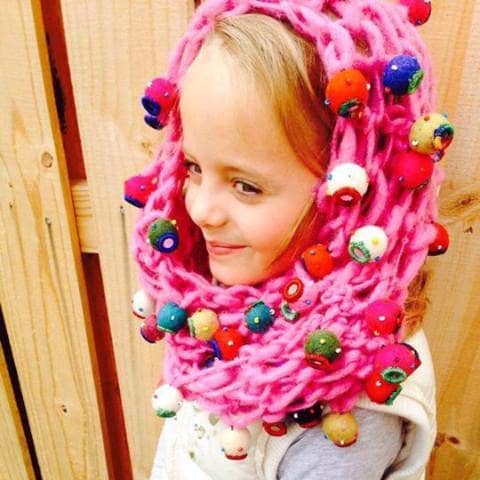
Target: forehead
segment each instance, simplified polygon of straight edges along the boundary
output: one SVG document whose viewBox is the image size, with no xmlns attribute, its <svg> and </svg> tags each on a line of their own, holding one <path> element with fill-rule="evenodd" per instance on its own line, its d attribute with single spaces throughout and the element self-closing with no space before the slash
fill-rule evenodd
<svg viewBox="0 0 480 480">
<path fill-rule="evenodd" d="M 299 166 L 293 152 L 266 96 L 249 75 L 245 74 L 229 57 L 218 48 L 209 46 L 196 58 L 180 83 L 180 112 L 182 121 L 184 149 L 201 162 L 215 160 L 234 165 L 257 170 L 266 175 L 272 175 L 280 169 L 284 172 Z"/>
</svg>

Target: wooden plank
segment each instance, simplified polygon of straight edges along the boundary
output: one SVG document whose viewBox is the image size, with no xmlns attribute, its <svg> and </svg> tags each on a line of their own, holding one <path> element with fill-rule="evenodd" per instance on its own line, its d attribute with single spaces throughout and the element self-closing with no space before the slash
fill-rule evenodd
<svg viewBox="0 0 480 480">
<path fill-rule="evenodd" d="M 0 388 L 0 444 L 3 448 L 0 448 L 0 478 L 12 480 L 33 480 L 35 477 L 29 452 L 13 390 L 10 380 L 3 350 L 4 349 L 0 348 L 0 371 L 1 375 Z"/>
<path fill-rule="evenodd" d="M 427 311 L 426 331 L 431 347 L 437 379 L 438 436 L 429 470 L 429 477 L 436 480 L 480 478 L 480 439 L 478 435 L 480 428 L 480 388 L 477 381 L 478 373 L 474 367 L 480 363 L 480 305 L 478 293 L 480 288 L 480 161 L 478 150 L 480 139 L 480 124 L 477 117 L 480 106 L 480 30 L 480 2 L 476 0 L 463 1 L 461 5 L 444 0 L 435 0 L 432 16 L 427 24 L 420 28 L 432 55 L 438 83 L 437 111 L 446 112 L 456 128 L 455 139 L 442 163 L 447 172 L 440 196 L 440 221 L 449 229 L 452 245 L 445 256 L 429 258 L 427 265 L 434 272 L 428 291 L 431 303 Z"/>
<path fill-rule="evenodd" d="M 83 213 L 91 211 L 96 235 L 79 235 L 86 239 L 87 248 L 98 252 L 115 356 L 134 479 L 148 479 L 162 422 L 153 414 L 150 399 L 161 371 L 163 346 L 146 344 L 139 335 L 139 323 L 131 314 L 131 298 L 139 287 L 136 268 L 129 254 L 129 243 L 137 210 L 123 201 L 123 182 L 152 161 L 153 151 L 164 136 L 144 125 L 140 99 L 146 85 L 151 79 L 164 73 L 170 49 L 180 37 L 193 10 L 193 0 L 121 0 L 114 2 L 63 0 L 61 6 L 71 75 L 91 207 L 84 203 Z M 80 191 L 78 187 L 74 196 L 79 199 Z M 82 198 L 87 198 L 83 189 Z"/>
<path fill-rule="evenodd" d="M 5 2 L 0 19 L 0 35 L 1 81 L 0 104 L 3 120 L 0 135 L 0 189 L 2 196 L 0 207 L 0 255 L 1 261 L 0 292 L 6 324 L 42 476 L 46 479 L 91 479 L 108 478 L 99 405 L 96 392 L 96 359 L 89 329 L 90 319 L 65 162 L 56 114 L 43 26 L 38 1 Z"/>
</svg>

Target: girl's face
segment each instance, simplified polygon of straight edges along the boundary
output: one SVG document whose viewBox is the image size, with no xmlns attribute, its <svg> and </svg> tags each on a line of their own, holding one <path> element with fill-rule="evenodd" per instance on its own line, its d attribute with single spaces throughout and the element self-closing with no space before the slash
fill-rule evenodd
<svg viewBox="0 0 480 480">
<path fill-rule="evenodd" d="M 232 69 L 216 48 L 209 46 L 194 62 L 184 77 L 181 87 L 180 109 L 183 127 L 183 146 L 188 174 L 185 195 L 186 208 L 192 220 L 202 231 L 209 255 L 209 265 L 212 276 L 225 285 L 244 284 L 255 284 L 287 269 L 291 263 L 290 246 L 280 255 L 279 249 L 312 198 L 312 190 L 318 179 L 295 155 L 262 96 L 251 88 L 242 93 L 233 87 Z M 302 249 L 313 243 L 314 228 L 302 235 Z"/>
</svg>

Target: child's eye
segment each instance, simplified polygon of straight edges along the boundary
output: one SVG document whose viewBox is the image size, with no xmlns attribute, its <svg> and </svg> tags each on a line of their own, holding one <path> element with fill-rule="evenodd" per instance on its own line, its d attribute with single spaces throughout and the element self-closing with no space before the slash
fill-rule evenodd
<svg viewBox="0 0 480 480">
<path fill-rule="evenodd" d="M 253 196 L 258 195 L 262 193 L 259 189 L 243 181 L 235 181 L 235 187 L 238 192 L 244 195 L 251 196 Z M 241 186 L 238 189 L 237 186 Z"/>
<path fill-rule="evenodd" d="M 184 166 L 188 172 L 188 173 L 193 174 L 200 174 L 201 172 L 200 167 L 195 163 L 191 161 L 187 160 L 184 161 Z"/>
</svg>

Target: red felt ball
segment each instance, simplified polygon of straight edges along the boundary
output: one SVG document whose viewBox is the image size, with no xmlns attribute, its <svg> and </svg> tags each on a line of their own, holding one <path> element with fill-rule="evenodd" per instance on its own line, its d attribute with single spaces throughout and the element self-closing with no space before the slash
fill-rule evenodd
<svg viewBox="0 0 480 480">
<path fill-rule="evenodd" d="M 449 236 L 448 232 L 444 226 L 438 223 L 434 224 L 436 231 L 436 235 L 434 240 L 429 246 L 429 251 L 428 256 L 435 256 L 443 254 L 448 250 L 449 245 L 450 241 L 449 240 Z"/>
<path fill-rule="evenodd" d="M 213 337 L 214 343 L 220 354 L 222 360 L 228 361 L 233 359 L 238 356 L 239 349 L 244 345 L 245 339 L 241 333 L 237 329 L 225 327 L 223 327 L 217 331 Z"/>
<path fill-rule="evenodd" d="M 411 189 L 415 189 L 428 183 L 431 178 L 433 173 L 434 163 L 430 156 L 417 152 L 412 150 L 398 154 L 393 160 L 391 170 L 393 177 L 397 179 L 404 188 Z"/>
<path fill-rule="evenodd" d="M 383 379 L 379 370 L 375 370 L 368 378 L 365 384 L 365 390 L 368 396 L 373 402 L 381 404 L 386 403 L 391 404 L 401 390 L 403 388 L 397 384 L 393 384 L 388 382 Z"/>
<path fill-rule="evenodd" d="M 286 434 L 287 432 L 287 426 L 285 422 L 279 422 L 269 423 L 264 421 L 263 423 L 263 427 L 264 429 L 269 435 L 274 436 L 282 436 Z"/>
<path fill-rule="evenodd" d="M 317 244 L 306 249 L 303 253 L 301 257 L 308 273 L 315 279 L 320 279 L 332 272 L 334 268 L 334 260 L 327 248 L 321 244 Z"/>
<path fill-rule="evenodd" d="M 147 342 L 151 343 L 155 343 L 159 341 L 164 338 L 165 332 L 159 330 L 157 326 L 157 320 L 156 315 L 152 315 L 147 317 L 140 328 L 140 332 L 142 336 Z"/>
<path fill-rule="evenodd" d="M 282 295 L 287 302 L 294 302 L 299 299 L 302 295 L 304 288 L 302 281 L 298 278 L 294 278 L 286 284 L 282 291 Z"/>
<path fill-rule="evenodd" d="M 388 299 L 380 299 L 369 304 L 364 311 L 364 318 L 367 325 L 375 336 L 392 334 L 396 332 L 402 323 L 403 315 L 403 310 L 397 303 Z"/>
<path fill-rule="evenodd" d="M 427 22 L 431 15 L 432 7 L 431 0 L 402 0 L 401 4 L 402 3 L 407 6 L 408 10 L 408 17 L 410 22 L 415 25 L 418 26 L 422 25 Z"/>
<path fill-rule="evenodd" d="M 328 82 L 325 93 L 327 106 L 328 104 L 333 112 L 341 116 L 351 118 L 362 118 L 364 108 L 367 102 L 370 87 L 363 73 L 356 69 L 350 68 L 336 73 Z"/>
</svg>

